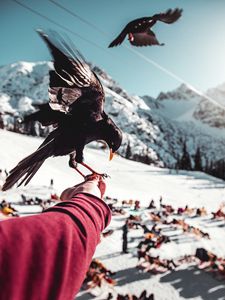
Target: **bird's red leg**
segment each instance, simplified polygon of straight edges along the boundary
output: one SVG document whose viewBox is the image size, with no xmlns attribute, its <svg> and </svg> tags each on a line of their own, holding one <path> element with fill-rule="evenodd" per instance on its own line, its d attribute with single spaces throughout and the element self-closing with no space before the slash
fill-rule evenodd
<svg viewBox="0 0 225 300">
<path fill-rule="evenodd" d="M 86 168 L 94 174 L 99 175 L 106 178 L 106 177 L 110 177 L 108 175 L 104 173 L 105 174 L 101 174 L 95 171 L 89 166 L 83 162 L 79 163 Z"/>
<path fill-rule="evenodd" d="M 86 174 L 85 176 L 78 168 L 74 166 L 73 169 L 77 171 L 82 177 L 86 178 Z"/>
<path fill-rule="evenodd" d="M 82 165 L 90 171 L 95 174 L 102 175 L 96 172 L 89 166 L 83 162 L 79 163 Z"/>
<path fill-rule="evenodd" d="M 85 178 L 87 176 L 85 175 L 78 169 L 77 164 L 74 158 L 75 157 L 73 152 L 72 154 L 70 154 L 69 166 L 78 172 L 81 176 Z"/>
</svg>

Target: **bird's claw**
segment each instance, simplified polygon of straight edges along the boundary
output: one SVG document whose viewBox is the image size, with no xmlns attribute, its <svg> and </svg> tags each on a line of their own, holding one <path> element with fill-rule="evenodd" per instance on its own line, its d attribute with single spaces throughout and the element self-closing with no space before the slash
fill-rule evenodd
<svg viewBox="0 0 225 300">
<path fill-rule="evenodd" d="M 110 178 L 110 176 L 109 175 L 105 173 L 101 174 L 97 173 L 93 173 L 85 176 L 85 181 L 89 180 L 93 180 L 94 179 L 98 176 L 99 176 L 103 179 Z"/>
<path fill-rule="evenodd" d="M 110 175 L 109 175 L 105 173 L 103 173 L 102 175 L 101 173 L 101 177 L 104 179 L 107 178 L 111 178 Z"/>
</svg>

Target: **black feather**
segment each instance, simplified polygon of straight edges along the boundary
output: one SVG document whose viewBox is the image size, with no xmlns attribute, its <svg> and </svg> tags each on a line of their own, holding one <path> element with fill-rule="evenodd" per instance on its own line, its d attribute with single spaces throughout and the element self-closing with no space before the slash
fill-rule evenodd
<svg viewBox="0 0 225 300">
<path fill-rule="evenodd" d="M 18 163 L 18 165 L 10 171 L 10 175 L 7 177 L 6 181 L 3 186 L 2 190 L 5 191 L 12 187 L 15 183 L 25 175 L 26 175 L 24 180 L 28 178 L 31 174 L 34 175 L 42 164 L 46 158 L 47 158 L 53 155 L 53 141 L 50 141 L 50 142 L 46 144 L 24 159 Z"/>
</svg>

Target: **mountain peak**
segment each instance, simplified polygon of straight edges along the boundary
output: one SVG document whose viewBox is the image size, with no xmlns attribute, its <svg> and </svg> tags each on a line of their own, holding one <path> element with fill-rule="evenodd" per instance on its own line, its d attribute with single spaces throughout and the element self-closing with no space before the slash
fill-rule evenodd
<svg viewBox="0 0 225 300">
<path fill-rule="evenodd" d="M 199 97 L 197 93 L 186 84 L 184 83 L 183 83 L 175 89 L 171 91 L 165 92 L 161 92 L 156 99 L 161 101 L 168 100 L 189 100 L 196 97 Z"/>
</svg>

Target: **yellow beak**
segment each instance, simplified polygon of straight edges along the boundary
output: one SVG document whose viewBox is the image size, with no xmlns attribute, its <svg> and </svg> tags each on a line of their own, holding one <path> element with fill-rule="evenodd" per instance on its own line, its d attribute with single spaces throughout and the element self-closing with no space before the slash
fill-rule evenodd
<svg viewBox="0 0 225 300">
<path fill-rule="evenodd" d="M 114 154 L 111 148 L 110 149 L 110 153 L 109 160 L 110 162 L 113 158 Z"/>
</svg>

